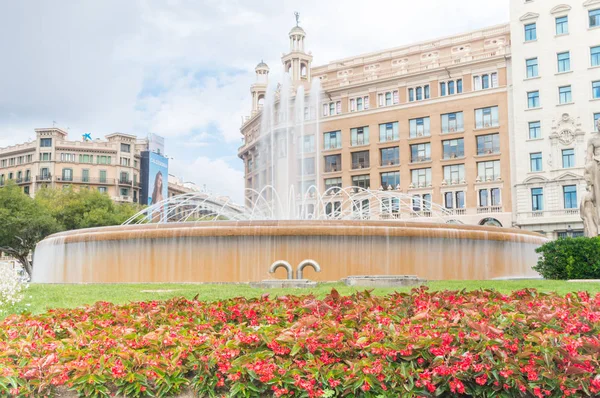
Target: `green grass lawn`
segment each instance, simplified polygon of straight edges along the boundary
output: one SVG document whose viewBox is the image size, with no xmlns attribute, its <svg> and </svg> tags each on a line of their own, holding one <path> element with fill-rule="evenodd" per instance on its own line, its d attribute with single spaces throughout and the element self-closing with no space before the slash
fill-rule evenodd
<svg viewBox="0 0 600 398">
<path fill-rule="evenodd" d="M 17 307 L 13 308 L 11 312 L 29 311 L 33 313 L 40 313 L 52 308 L 71 308 L 100 301 L 107 301 L 115 303 L 126 303 L 132 301 L 163 300 L 181 296 L 192 299 L 197 294 L 200 300 L 212 301 L 241 296 L 248 297 L 257 297 L 268 291 L 271 296 L 289 294 L 301 295 L 313 293 L 318 297 L 323 297 L 334 288 L 344 295 L 348 295 L 358 290 L 365 290 L 365 288 L 351 288 L 339 283 L 324 283 L 313 289 L 278 289 L 264 290 L 252 288 L 247 285 L 217 284 L 101 284 L 61 285 L 31 284 L 25 294 L 25 298 Z M 600 283 L 576 283 L 560 281 L 530 280 L 520 280 L 516 281 L 434 281 L 427 284 L 431 290 L 456 290 L 495 289 L 505 293 L 525 288 L 535 288 L 542 291 L 555 292 L 562 294 L 574 291 L 583 290 L 593 293 L 600 292 Z M 374 289 L 373 294 L 383 295 L 396 291 L 410 291 L 410 287 L 395 289 Z"/>
</svg>

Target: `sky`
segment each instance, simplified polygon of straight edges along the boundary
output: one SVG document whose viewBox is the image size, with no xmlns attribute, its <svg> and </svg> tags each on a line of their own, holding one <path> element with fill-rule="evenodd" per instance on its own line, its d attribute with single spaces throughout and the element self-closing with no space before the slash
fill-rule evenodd
<svg viewBox="0 0 600 398">
<path fill-rule="evenodd" d="M 294 11 L 300 12 L 300 24 L 307 33 L 305 48 L 313 54 L 313 66 L 322 65 L 337 59 L 450 35 L 508 22 L 509 0 L 430 0 L 423 4 L 409 0 L 306 0 L 298 1 L 276 0 L 251 1 L 231 0 L 64 0 L 42 1 L 0 1 L 0 147 L 29 141 L 35 137 L 34 129 L 56 125 L 68 131 L 70 140 L 79 140 L 84 132 L 98 139 L 116 131 L 146 137 L 149 132 L 165 136 L 167 154 L 170 158 L 170 173 L 243 203 L 243 164 L 236 154 L 241 142 L 241 119 L 251 111 L 250 86 L 255 79 L 254 67 L 263 59 L 270 67 L 274 77 L 281 73 L 281 56 L 289 47 L 288 31 L 295 25 Z"/>
</svg>

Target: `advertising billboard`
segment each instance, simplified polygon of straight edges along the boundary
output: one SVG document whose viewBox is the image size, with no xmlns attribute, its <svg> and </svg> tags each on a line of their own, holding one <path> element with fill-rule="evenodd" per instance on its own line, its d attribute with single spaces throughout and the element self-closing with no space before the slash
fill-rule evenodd
<svg viewBox="0 0 600 398">
<path fill-rule="evenodd" d="M 148 139 L 148 148 L 150 152 L 154 152 L 160 155 L 164 155 L 164 138 L 156 134 L 150 133 L 149 132 Z"/>
<path fill-rule="evenodd" d="M 141 203 L 150 206 L 160 202 L 168 197 L 168 158 L 153 152 L 146 151 L 141 154 L 142 161 L 141 164 L 142 192 L 141 197 Z M 164 209 L 160 209 L 151 217 L 161 219 L 165 216 Z"/>
</svg>

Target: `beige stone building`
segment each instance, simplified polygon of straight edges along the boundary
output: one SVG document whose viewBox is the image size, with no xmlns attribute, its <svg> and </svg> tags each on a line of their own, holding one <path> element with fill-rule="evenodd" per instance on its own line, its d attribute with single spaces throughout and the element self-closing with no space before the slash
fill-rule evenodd
<svg viewBox="0 0 600 398">
<path fill-rule="evenodd" d="M 28 194 L 32 196 L 42 187 L 62 188 L 67 187 L 89 187 L 105 193 L 115 201 L 138 203 L 142 184 L 140 177 L 141 152 L 149 150 L 148 138 L 140 139 L 133 135 L 120 133 L 108 134 L 104 140 L 100 139 L 86 140 L 82 139 L 73 141 L 68 139 L 67 131 L 55 127 L 35 129 L 36 137 L 33 141 L 0 149 L 0 186 L 5 185 L 8 180 L 13 180 Z M 191 188 L 169 177 L 169 197 L 176 193 L 191 192 Z"/>
<path fill-rule="evenodd" d="M 321 192 L 334 186 L 344 187 L 357 186 L 373 190 L 393 188 L 411 196 L 439 204 L 447 208 L 456 220 L 464 223 L 512 226 L 509 148 L 508 67 L 510 56 L 510 30 L 507 24 L 455 36 L 346 58 L 316 67 L 311 67 L 312 55 L 305 50 L 305 31 L 295 26 L 290 33 L 290 50 L 282 58 L 283 68 L 290 75 L 292 96 L 305 95 L 303 114 L 297 110 L 289 112 L 292 118 L 304 118 L 304 163 L 300 185 L 317 184 Z M 245 163 L 245 185 L 257 191 L 272 182 L 274 155 L 260 156 L 261 145 L 277 150 L 261 128 L 270 68 L 262 62 L 256 67 L 257 81 L 251 87 L 253 102 L 251 115 L 244 120 L 241 129 L 244 141 L 237 154 Z M 318 104 L 310 100 L 315 79 L 319 79 L 322 90 L 318 96 Z M 282 109 L 276 109 L 274 124 L 289 123 L 288 119 L 279 117 Z M 248 192 L 246 199 L 249 204 L 256 200 L 256 193 Z M 280 87 L 275 94 L 275 103 L 284 95 Z M 424 211 L 419 208 L 421 201 L 415 200 L 414 211 Z"/>
</svg>

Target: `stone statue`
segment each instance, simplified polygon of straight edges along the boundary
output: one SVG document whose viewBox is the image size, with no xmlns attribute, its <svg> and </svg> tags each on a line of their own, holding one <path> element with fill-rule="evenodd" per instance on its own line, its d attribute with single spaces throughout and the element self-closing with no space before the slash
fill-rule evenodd
<svg viewBox="0 0 600 398">
<path fill-rule="evenodd" d="M 598 236 L 600 228 L 600 208 L 598 205 L 600 202 L 600 134 L 596 134 L 588 141 L 584 177 L 587 184 L 586 190 L 586 194 L 582 200 L 580 208 L 580 215 L 584 222 L 585 235 L 589 237 Z"/>
<path fill-rule="evenodd" d="M 299 26 L 299 14 L 300 16 L 299 12 L 294 12 L 294 13 L 296 20 L 296 26 Z"/>
</svg>

